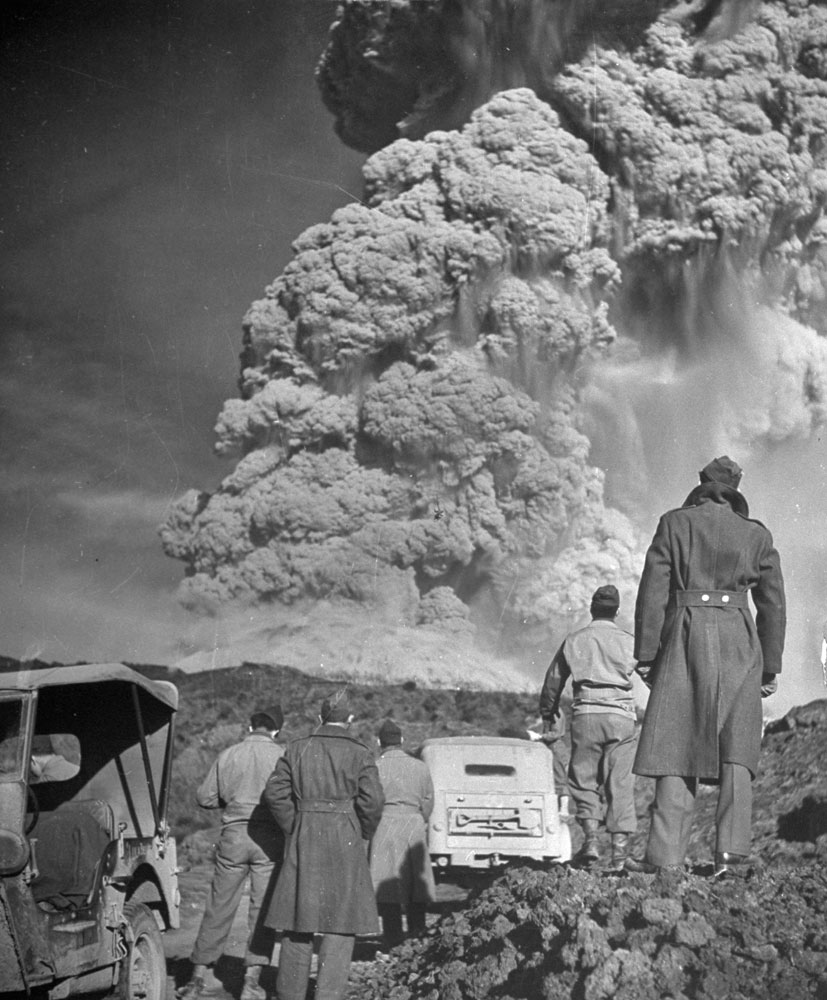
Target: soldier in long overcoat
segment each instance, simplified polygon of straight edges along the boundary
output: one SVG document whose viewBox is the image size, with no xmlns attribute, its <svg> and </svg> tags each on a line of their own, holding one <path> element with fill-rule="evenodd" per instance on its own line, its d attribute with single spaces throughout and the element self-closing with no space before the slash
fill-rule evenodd
<svg viewBox="0 0 827 1000">
<path fill-rule="evenodd" d="M 433 783 L 426 763 L 410 755 L 402 748 L 403 736 L 399 726 L 387 719 L 379 730 L 378 737 L 382 752 L 376 764 L 385 796 L 383 815 L 370 845 L 370 866 L 386 946 L 392 946 L 402 940 L 402 911 L 406 912 L 408 933 L 419 933 L 425 931 L 427 905 L 436 899 L 435 881 L 431 867 L 427 836 L 427 823 L 434 806 Z"/>
<path fill-rule="evenodd" d="M 324 701 L 320 716 L 321 726 L 309 736 L 291 741 L 268 782 L 262 798 L 287 838 L 284 861 L 264 924 L 284 932 L 280 953 L 277 986 L 278 1000 L 304 1000 L 310 973 L 314 934 L 321 934 L 315 1000 L 340 1000 L 345 995 L 355 936 L 378 934 L 379 921 L 367 857 L 367 844 L 380 821 L 384 798 L 372 751 L 348 732 L 352 716 L 344 698 Z"/>
<path fill-rule="evenodd" d="M 785 596 L 779 557 L 767 527 L 749 516 L 747 501 L 738 490 L 742 470 L 725 455 L 708 464 L 682 507 L 663 514 L 648 551 L 638 592 L 635 619 L 635 653 L 639 670 L 651 689 L 634 765 L 634 773 L 658 778 L 644 864 L 629 862 L 627 867 L 645 870 L 683 864 L 687 847 L 698 780 L 720 784 L 716 826 L 716 873 L 723 873 L 745 862 L 750 850 L 752 794 L 751 782 L 757 770 L 762 728 L 761 698 L 776 691 L 785 635 Z M 755 621 L 749 607 L 749 594 L 756 609 Z"/>
</svg>

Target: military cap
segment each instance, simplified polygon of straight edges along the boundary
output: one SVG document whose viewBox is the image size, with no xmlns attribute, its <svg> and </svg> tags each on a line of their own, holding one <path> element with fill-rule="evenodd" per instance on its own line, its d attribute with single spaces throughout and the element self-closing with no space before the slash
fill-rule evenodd
<svg viewBox="0 0 827 1000">
<path fill-rule="evenodd" d="M 620 599 L 618 589 L 613 585 L 604 585 L 597 588 L 592 597 L 591 604 L 592 608 L 607 609 L 615 609 L 619 608 Z"/>
<path fill-rule="evenodd" d="M 743 473 L 741 467 L 734 461 L 725 455 L 715 458 L 700 471 L 699 475 L 701 483 L 710 482 L 717 482 L 734 488 L 738 487 Z"/>
<path fill-rule="evenodd" d="M 274 705 L 267 708 L 256 709 L 251 719 L 260 716 L 265 716 L 273 724 L 268 727 L 273 730 L 281 730 L 284 720 L 283 710 L 280 705 Z"/>
<path fill-rule="evenodd" d="M 378 734 L 379 741 L 383 746 L 400 745 L 402 741 L 402 733 L 400 727 L 390 719 L 386 719 L 380 728 Z"/>
</svg>

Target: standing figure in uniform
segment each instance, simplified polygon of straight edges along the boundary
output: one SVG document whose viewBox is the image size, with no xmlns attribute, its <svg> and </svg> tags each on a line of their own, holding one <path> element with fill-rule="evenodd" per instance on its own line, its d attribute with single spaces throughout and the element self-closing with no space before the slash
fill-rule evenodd
<svg viewBox="0 0 827 1000">
<path fill-rule="evenodd" d="M 644 861 L 628 861 L 627 869 L 649 872 L 684 865 L 698 781 L 719 784 L 716 820 L 715 875 L 743 871 L 750 851 L 753 778 L 758 765 L 762 727 L 761 698 L 776 692 L 785 634 L 785 596 L 779 557 L 766 526 L 749 517 L 747 502 L 738 489 L 742 471 L 728 456 L 710 461 L 682 507 L 663 514 L 648 551 L 638 593 L 636 611 L 636 655 L 639 673 L 651 688 L 635 762 L 635 773 L 656 778 L 656 791 Z M 749 594 L 756 608 L 755 621 L 749 609 Z"/>
<path fill-rule="evenodd" d="M 370 856 L 371 874 L 382 924 L 385 946 L 391 947 L 403 940 L 402 913 L 406 912 L 408 933 L 424 932 L 427 906 L 435 900 L 436 895 L 427 842 L 427 824 L 434 806 L 434 788 L 427 765 L 402 749 L 403 737 L 400 728 L 391 720 L 385 720 L 377 735 L 382 752 L 376 764 L 386 799 L 381 820 L 371 843 Z"/>
<path fill-rule="evenodd" d="M 552 734 L 559 728 L 561 720 L 560 698 L 570 676 L 573 686 L 571 749 L 568 778 L 570 796 L 576 807 L 576 819 L 583 829 L 584 841 L 573 862 L 590 868 L 599 861 L 598 830 L 603 811 L 599 788 L 604 788 L 607 807 L 605 821 L 611 836 L 612 849 L 609 870 L 621 871 L 626 860 L 629 836 L 636 830 L 633 766 L 636 742 L 636 711 L 631 679 L 635 668 L 632 635 L 615 623 L 619 607 L 619 593 L 612 584 L 598 587 L 592 596 L 590 608 L 592 619 L 589 624 L 570 633 L 559 648 L 548 669 L 540 698 L 540 711 L 546 729 Z"/>
<path fill-rule="evenodd" d="M 259 916 L 283 853 L 284 839 L 261 802 L 262 792 L 285 748 L 274 741 L 283 724 L 283 712 L 279 705 L 252 713 L 248 734 L 243 741 L 221 752 L 195 794 L 201 808 L 223 810 L 221 831 L 216 850 L 214 874 L 205 910 L 192 955 L 194 968 L 191 980 L 179 993 L 179 997 L 194 1000 L 218 989 L 219 984 L 208 986 L 207 971 L 222 955 L 248 876 L 250 880 L 250 898 L 248 916 L 249 934 L 245 957 L 245 978 L 240 1000 L 263 1000 L 266 991 L 258 984 L 261 968 L 270 964 L 276 937 L 261 924 Z"/>
<path fill-rule="evenodd" d="M 311 735 L 291 741 L 267 784 L 263 798 L 287 840 L 284 862 L 265 925 L 283 931 L 276 988 L 278 1000 L 305 1000 L 316 933 L 321 935 L 315 994 L 316 1000 L 341 1000 L 346 993 L 355 935 L 376 935 L 380 927 L 367 856 L 367 843 L 374 833 L 382 813 L 384 798 L 373 754 L 368 747 L 348 732 L 353 717 L 343 696 L 322 703 L 319 727 Z"/>
</svg>

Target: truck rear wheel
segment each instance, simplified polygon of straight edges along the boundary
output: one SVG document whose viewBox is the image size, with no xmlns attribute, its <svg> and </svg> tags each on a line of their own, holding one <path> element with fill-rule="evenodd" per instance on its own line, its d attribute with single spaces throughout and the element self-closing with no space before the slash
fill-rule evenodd
<svg viewBox="0 0 827 1000">
<path fill-rule="evenodd" d="M 121 966 L 117 995 L 122 1000 L 164 1000 L 166 993 L 166 962 L 161 935 L 152 912 L 143 903 L 129 902 L 124 905 L 124 916 L 131 930 L 128 952 Z"/>
</svg>

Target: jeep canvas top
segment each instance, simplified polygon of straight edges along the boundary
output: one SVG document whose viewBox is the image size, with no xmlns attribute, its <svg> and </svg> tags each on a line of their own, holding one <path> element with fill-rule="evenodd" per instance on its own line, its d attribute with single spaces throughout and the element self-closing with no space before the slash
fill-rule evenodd
<svg viewBox="0 0 827 1000">
<path fill-rule="evenodd" d="M 178 693 L 173 683 L 151 680 L 122 663 L 35 667 L 0 673 L 0 994 L 25 994 L 38 986 L 52 998 L 117 988 L 121 996 L 161 1000 L 167 987 L 161 930 L 179 923 L 176 847 L 166 821 Z"/>
</svg>

